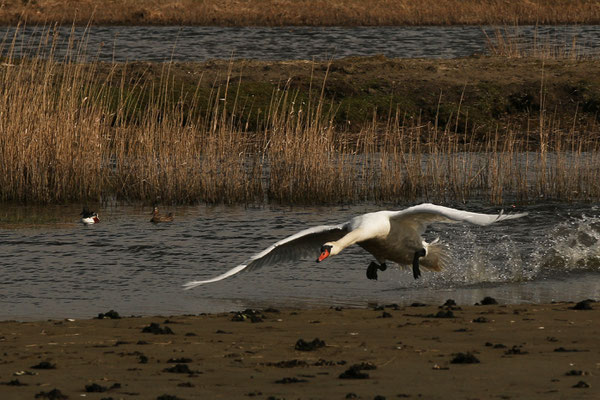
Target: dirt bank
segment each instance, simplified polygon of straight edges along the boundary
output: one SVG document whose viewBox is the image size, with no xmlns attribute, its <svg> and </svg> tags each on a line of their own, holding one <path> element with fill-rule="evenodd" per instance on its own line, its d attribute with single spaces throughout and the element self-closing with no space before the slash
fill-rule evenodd
<svg viewBox="0 0 600 400">
<path fill-rule="evenodd" d="M 264 310 L 252 312 L 194 316 L 156 317 L 70 321 L 0 322 L 0 390 L 4 399 L 43 398 L 138 399 L 246 398 L 269 399 L 393 399 L 397 398 L 458 399 L 576 398 L 581 399 L 598 398 L 600 311 L 596 302 L 577 306 L 573 303 L 510 305 L 380 307 L 373 309 Z"/>
</svg>

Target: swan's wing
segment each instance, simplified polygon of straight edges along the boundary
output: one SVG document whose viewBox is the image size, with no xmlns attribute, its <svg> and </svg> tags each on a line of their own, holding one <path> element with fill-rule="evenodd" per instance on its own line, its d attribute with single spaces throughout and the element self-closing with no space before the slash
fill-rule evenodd
<svg viewBox="0 0 600 400">
<path fill-rule="evenodd" d="M 486 214 L 470 212 L 451 208 L 432 204 L 421 204 L 404 210 L 390 213 L 390 220 L 394 223 L 399 223 L 415 230 L 420 234 L 423 234 L 428 225 L 438 222 L 452 223 L 453 222 L 466 222 L 482 226 L 505 220 L 519 218 L 528 214 L 525 213 L 504 214 L 502 210 L 499 214 Z"/>
<path fill-rule="evenodd" d="M 272 245 L 263 251 L 254 255 L 243 263 L 228 271 L 211 279 L 202 281 L 192 281 L 183 285 L 184 289 L 187 290 L 208 283 L 219 281 L 243 271 L 250 271 L 280 262 L 295 261 L 305 257 L 316 256 L 321 246 L 326 242 L 338 240 L 344 236 L 348 231 L 346 223 L 341 225 L 323 226 L 319 226 L 306 229 L 282 240 Z"/>
</svg>

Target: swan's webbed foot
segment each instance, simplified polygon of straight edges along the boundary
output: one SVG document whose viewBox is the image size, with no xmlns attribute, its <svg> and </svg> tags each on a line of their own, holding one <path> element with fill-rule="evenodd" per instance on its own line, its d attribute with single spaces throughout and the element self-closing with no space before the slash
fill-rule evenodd
<svg viewBox="0 0 600 400">
<path fill-rule="evenodd" d="M 375 280 L 379 279 L 378 278 L 377 274 L 377 270 L 385 271 L 387 268 L 387 266 L 384 262 L 380 265 L 374 262 L 371 262 L 367 269 L 367 270 L 366 274 L 368 279 Z"/>
<path fill-rule="evenodd" d="M 414 253 L 413 264 L 413 276 L 415 280 L 419 278 L 421 274 L 419 266 L 419 259 L 420 257 L 424 257 L 426 254 L 426 250 L 424 249 L 420 249 Z"/>
</svg>

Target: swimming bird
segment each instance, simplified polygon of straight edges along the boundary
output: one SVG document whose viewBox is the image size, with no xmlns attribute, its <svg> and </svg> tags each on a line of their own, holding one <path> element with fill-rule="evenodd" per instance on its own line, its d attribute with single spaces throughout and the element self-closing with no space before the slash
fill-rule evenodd
<svg viewBox="0 0 600 400">
<path fill-rule="evenodd" d="M 187 290 L 205 284 L 219 281 L 243 271 L 250 271 L 279 262 L 294 261 L 316 254 L 320 247 L 320 254 L 316 261 L 321 263 L 328 258 L 336 255 L 350 245 L 357 244 L 374 256 L 377 262 L 371 262 L 366 271 L 367 279 L 377 279 L 377 270 L 386 271 L 388 259 L 404 267 L 412 267 L 414 279 L 421 277 L 420 267 L 436 271 L 441 270 L 448 261 L 443 246 L 439 244 L 437 239 L 429 244 L 421 237 L 430 224 L 439 222 L 443 223 L 466 222 L 478 225 L 488 225 L 496 222 L 523 217 L 528 213 L 500 214 L 484 214 L 465 211 L 427 203 L 418 205 L 399 211 L 378 211 L 357 216 L 346 222 L 338 225 L 328 225 L 309 228 L 281 240 L 232 269 L 212 279 L 188 282 L 182 286 Z"/>
<path fill-rule="evenodd" d="M 84 225 L 89 225 L 93 224 L 101 222 L 100 221 L 97 213 L 93 211 L 88 210 L 87 207 L 84 207 L 82 212 L 80 215 L 82 216 L 81 221 Z"/>
<path fill-rule="evenodd" d="M 157 206 L 154 206 L 152 216 L 150 222 L 156 223 L 167 222 L 172 222 L 173 220 L 173 214 L 169 212 L 166 216 L 164 215 L 160 215 L 159 211 Z"/>
</svg>

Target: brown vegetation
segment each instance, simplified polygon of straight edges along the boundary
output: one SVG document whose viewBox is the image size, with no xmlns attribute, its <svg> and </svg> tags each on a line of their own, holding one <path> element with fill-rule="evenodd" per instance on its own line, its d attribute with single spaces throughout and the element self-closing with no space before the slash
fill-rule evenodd
<svg viewBox="0 0 600 400">
<path fill-rule="evenodd" d="M 597 58 L 597 54 L 587 51 L 584 46 L 577 42 L 576 36 L 573 36 L 569 42 L 560 39 L 549 35 L 540 35 L 537 28 L 533 31 L 533 37 L 525 37 L 519 30 L 518 26 L 494 29 L 494 33 L 491 37 L 486 34 L 488 51 L 492 56 L 511 58 L 533 58 L 551 60 L 559 59 L 562 60 L 579 60 L 589 58 Z"/>
<path fill-rule="evenodd" d="M 544 198 L 567 200 L 600 200 L 600 171 L 598 126 L 578 123 L 577 110 L 569 126 L 560 121 L 546 96 L 544 68 L 540 72 L 538 109 L 531 112 L 530 126 L 524 131 L 509 125 L 483 131 L 472 123 L 461 99 L 443 120 L 438 117 L 444 105 L 440 100 L 434 121 L 407 117 L 401 106 L 389 105 L 385 119 L 374 115 L 372 123 L 352 132 L 333 122 L 338 108 L 325 97 L 331 67 L 325 69 L 325 77 L 313 80 L 307 96 L 301 98 L 288 81 L 278 84 L 267 107 L 259 108 L 239 92 L 241 75 L 233 80 L 233 62 L 225 76 L 206 96 L 201 95 L 202 75 L 196 77 L 196 93 L 185 92 L 173 80 L 173 64 L 152 65 L 159 79 L 147 79 L 143 73 L 131 75 L 128 64 L 77 63 L 79 49 L 74 42 L 71 54 L 58 61 L 52 53 L 18 60 L 8 57 L 0 68 L 0 200 L 43 203 L 119 199 L 184 203 L 203 202 L 248 203 L 270 201 L 292 203 L 421 200 L 465 200 L 476 196 L 497 203 L 515 200 L 528 201 Z M 209 107 L 199 107 L 204 100 Z"/>
<path fill-rule="evenodd" d="M 61 1 L 53 0 L 2 0 L 0 4 L 0 24 L 10 25 L 25 21 L 29 24 L 47 24 L 57 22 L 63 24 L 75 23 L 81 25 L 92 24 L 147 25 L 263 26 L 368 26 L 391 25 L 447 25 L 468 24 L 472 25 L 555 24 L 596 24 L 600 22 L 600 4 L 594 0 L 424 0 L 420 1 L 406 0 L 236 0 L 174 0 L 160 1 L 112 0 L 108 1 L 76 0 Z"/>
</svg>

